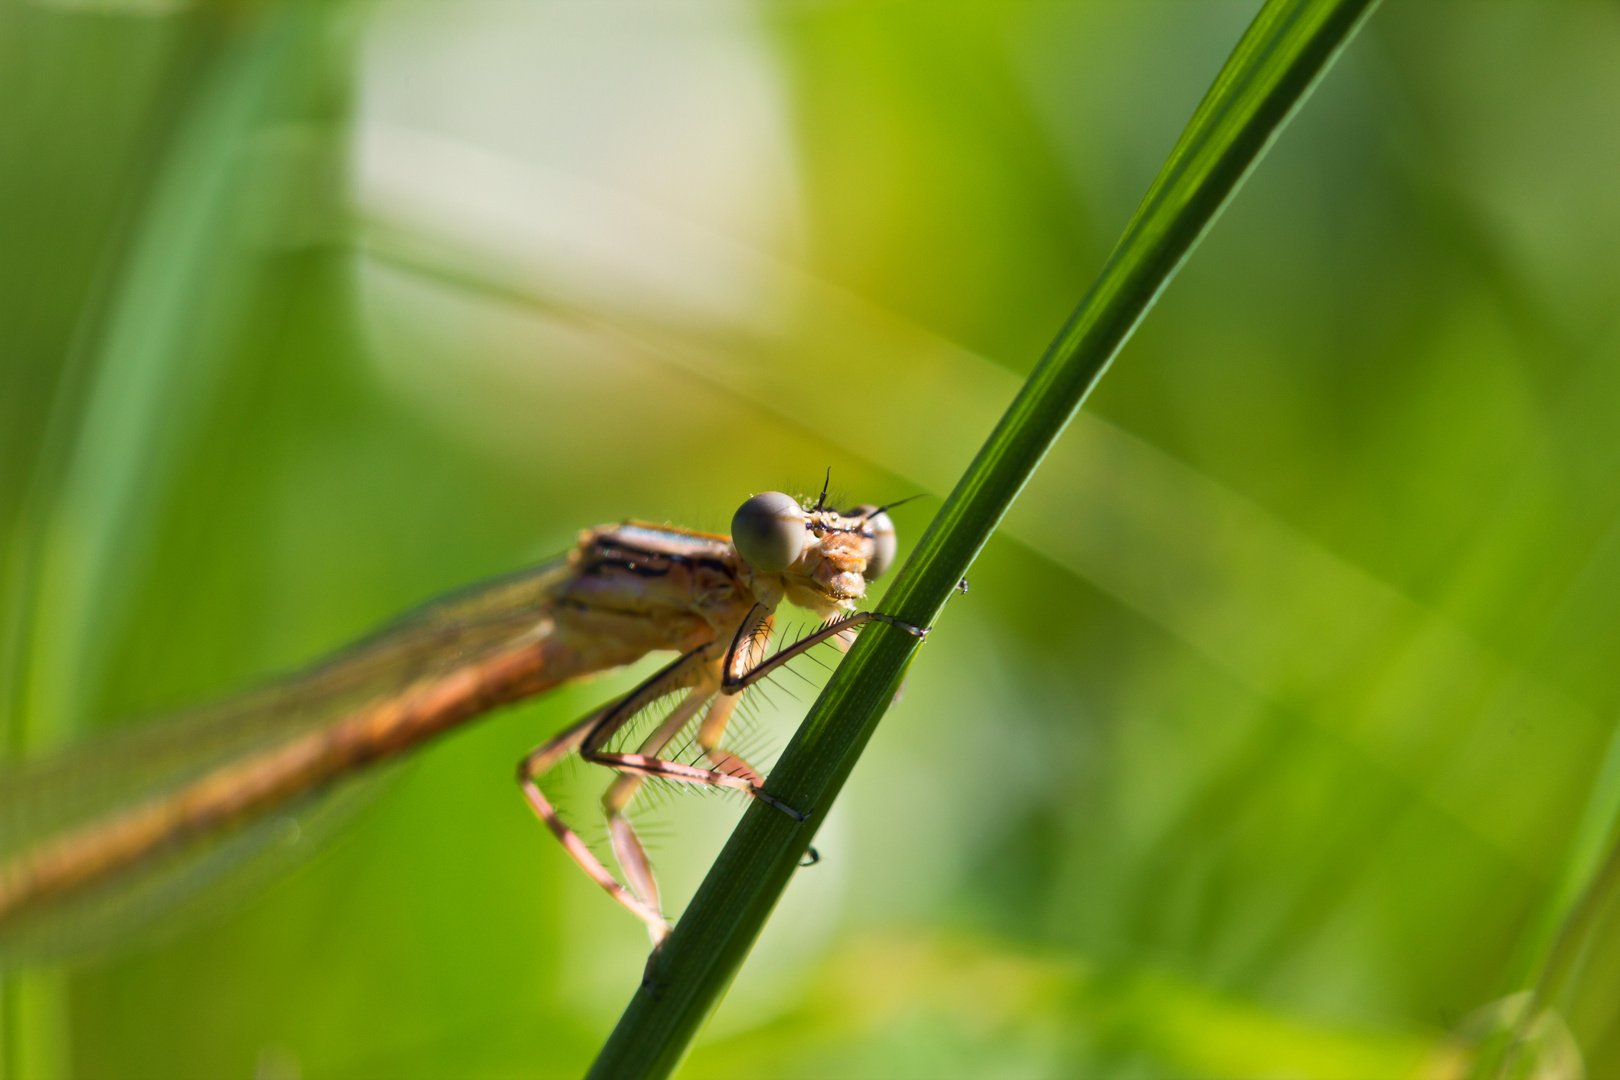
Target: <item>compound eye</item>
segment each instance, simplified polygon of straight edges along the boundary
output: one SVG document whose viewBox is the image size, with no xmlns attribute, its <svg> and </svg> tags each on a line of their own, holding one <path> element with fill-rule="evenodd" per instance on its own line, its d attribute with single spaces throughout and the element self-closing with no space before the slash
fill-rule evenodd
<svg viewBox="0 0 1620 1080">
<path fill-rule="evenodd" d="M 791 566 L 802 555 L 807 535 L 807 515 L 796 500 L 781 492 L 767 492 L 751 497 L 737 510 L 732 521 L 732 541 L 739 555 L 756 570 L 767 573 L 777 573 Z"/>
<path fill-rule="evenodd" d="M 897 553 L 897 539 L 893 522 L 885 512 L 876 512 L 877 507 L 870 505 L 861 505 L 850 512 L 849 516 L 859 519 L 868 514 L 861 526 L 861 532 L 872 540 L 872 551 L 868 557 L 863 576 L 867 581 L 876 581 L 892 566 Z"/>
</svg>

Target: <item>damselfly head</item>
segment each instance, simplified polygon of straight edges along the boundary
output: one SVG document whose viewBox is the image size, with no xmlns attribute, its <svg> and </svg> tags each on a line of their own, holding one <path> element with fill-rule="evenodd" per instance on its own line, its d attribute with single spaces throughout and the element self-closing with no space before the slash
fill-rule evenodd
<svg viewBox="0 0 1620 1080">
<path fill-rule="evenodd" d="M 868 504 L 863 504 L 850 511 L 845 515 L 859 524 L 863 535 L 869 537 L 872 543 L 863 574 L 866 580 L 873 581 L 881 577 L 892 565 L 897 552 L 897 539 L 894 524 L 884 508 Z"/>
<path fill-rule="evenodd" d="M 864 596 L 865 584 L 880 577 L 893 563 L 897 544 L 893 523 L 881 507 L 865 505 L 843 512 L 804 505 L 784 493 L 768 492 L 751 497 L 737 510 L 732 522 L 732 543 L 739 556 L 757 572 L 786 575 L 790 585 L 808 586 L 832 601 L 856 600 Z"/>
<path fill-rule="evenodd" d="M 734 514 L 731 527 L 733 544 L 740 556 L 753 568 L 764 573 L 778 573 L 786 570 L 801 558 L 809 536 L 809 514 L 796 500 L 781 492 L 766 492 L 750 497 Z"/>
</svg>

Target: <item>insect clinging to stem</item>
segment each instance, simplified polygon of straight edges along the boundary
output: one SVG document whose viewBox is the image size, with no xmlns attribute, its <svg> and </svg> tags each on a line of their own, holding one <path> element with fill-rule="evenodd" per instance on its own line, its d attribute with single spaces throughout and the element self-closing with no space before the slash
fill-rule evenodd
<svg viewBox="0 0 1620 1080">
<path fill-rule="evenodd" d="M 679 656 L 641 684 L 537 747 L 519 766 L 525 799 L 587 873 L 646 925 L 656 946 L 669 934 L 649 858 L 624 811 L 647 779 L 739 791 L 802 820 L 803 814 L 768 794 L 758 769 L 720 744 L 742 691 L 822 641 L 847 648 L 859 626 L 877 620 L 923 637 L 926 630 L 855 606 L 894 562 L 898 545 L 887 505 L 829 509 L 825 485 L 814 503 L 767 491 L 747 499 L 734 514 L 731 537 L 633 520 L 583 531 L 574 549 L 552 561 L 459 591 L 407 614 L 368 638 L 269 686 L 176 719 L 160 778 L 134 796 L 62 816 L 53 799 L 81 761 L 110 755 L 95 745 L 0 778 L 0 945 L 29 920 L 117 890 L 146 871 L 177 863 L 229 831 L 272 816 L 295 801 L 502 706 L 666 649 Z M 543 795 L 538 778 L 572 754 L 617 773 L 602 800 L 612 852 L 625 880 L 617 880 Z M 786 601 L 822 620 L 816 631 L 768 656 L 778 608 Z M 645 709 L 672 697 L 676 704 L 631 753 L 609 747 Z M 693 741 L 701 754 L 693 765 L 674 760 L 666 751 L 679 738 Z M 119 764 L 132 763 L 116 745 L 110 754 Z"/>
</svg>

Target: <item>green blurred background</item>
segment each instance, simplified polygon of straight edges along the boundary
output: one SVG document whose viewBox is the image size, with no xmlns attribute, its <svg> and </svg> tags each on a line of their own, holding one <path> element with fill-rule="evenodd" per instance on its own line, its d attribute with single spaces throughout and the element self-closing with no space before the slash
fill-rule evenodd
<svg viewBox="0 0 1620 1080">
<path fill-rule="evenodd" d="M 718 530 L 752 491 L 814 489 L 827 466 L 850 502 L 946 493 L 1101 262 L 1257 3 L 187 3 L 183 0 L 0 0 L 0 700 L 8 754 L 24 758 L 294 666 L 427 595 L 564 550 L 579 528 L 632 516 Z M 693 1077 L 1447 1077 L 1466 1070 L 1466 1034 L 1530 979 L 1552 929 L 1609 842 L 1620 794 L 1620 623 L 1620 197 L 1620 9 L 1613 3 L 1388 2 L 1293 122 L 1143 326 L 973 569 L 816 842 L 826 861 L 800 875 L 682 1075 Z M 530 746 L 627 683 L 622 675 L 499 714 L 424 751 L 299 867 L 147 929 L 5 977 L 5 1079 L 576 1076 L 639 980 L 645 934 L 570 864 L 517 796 L 511 769 Z M 1561 1003 L 1562 1075 L 1620 1076 L 1616 965 L 1601 948 Z M 656 815 L 657 862 L 678 911 L 725 835 L 736 807 L 689 799 Z M 939 505 L 923 498 L 895 512 L 904 542 Z"/>
</svg>

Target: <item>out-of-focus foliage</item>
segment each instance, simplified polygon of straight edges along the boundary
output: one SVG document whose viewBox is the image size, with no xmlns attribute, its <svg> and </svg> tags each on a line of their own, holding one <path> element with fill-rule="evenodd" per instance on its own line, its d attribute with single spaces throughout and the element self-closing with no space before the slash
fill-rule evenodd
<svg viewBox="0 0 1620 1080">
<path fill-rule="evenodd" d="M 1256 5 L 1215 3 L 690 5 L 454 4 L 184 6 L 0 2 L 0 525 L 5 551 L 0 657 L 9 753 L 27 754 L 305 660 L 424 595 L 563 549 L 577 528 L 630 515 L 719 529 L 748 492 L 834 481 L 860 501 L 947 489 L 1089 279 Z M 1620 278 L 1620 13 L 1612 6 L 1390 2 L 1329 76 L 1150 317 L 952 602 L 801 875 L 687 1069 L 687 1076 L 1451 1076 L 1466 1068 L 1466 1036 L 1531 980 L 1558 920 L 1607 851 L 1619 791 L 1620 629 L 1620 362 L 1612 295 Z M 253 896 L 5 982 L 6 1068 L 24 1077 L 578 1075 L 636 983 L 644 935 L 560 854 L 515 794 L 510 769 L 528 747 L 623 684 L 608 679 L 487 720 L 427 751 L 312 861 Z M 1590 1076 L 1620 1074 L 1610 943 L 1600 935 L 1554 1004 Z M 656 855 L 677 904 L 696 882 L 727 820 L 680 806 Z M 895 511 L 904 541 L 928 520 L 924 499 Z"/>
</svg>

